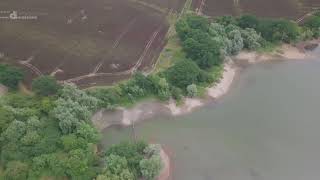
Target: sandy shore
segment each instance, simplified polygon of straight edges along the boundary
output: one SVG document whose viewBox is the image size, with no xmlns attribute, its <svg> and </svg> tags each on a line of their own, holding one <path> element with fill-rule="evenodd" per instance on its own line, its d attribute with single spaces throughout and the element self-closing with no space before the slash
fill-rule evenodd
<svg viewBox="0 0 320 180">
<path fill-rule="evenodd" d="M 160 173 L 160 174 L 157 179 L 160 180 L 169 180 L 171 175 L 171 163 L 170 158 L 168 154 L 165 150 L 163 146 L 161 146 L 160 155 L 163 165 L 163 167 Z"/>
<path fill-rule="evenodd" d="M 229 63 L 225 63 L 224 67 L 224 71 L 222 77 L 222 78 L 219 83 L 211 87 L 207 88 L 207 92 L 209 96 L 216 99 L 227 93 L 231 86 L 236 74 L 237 68 L 232 61 L 227 62 Z"/>
<path fill-rule="evenodd" d="M 241 52 L 237 55 L 232 58 L 234 59 L 241 62 L 242 61 L 247 62 L 245 63 L 253 64 L 266 61 L 283 59 L 290 60 L 300 60 L 309 58 L 311 55 L 307 53 L 304 47 L 307 44 L 301 45 L 297 44 L 297 47 L 291 45 L 285 44 L 283 44 L 279 49 L 274 52 L 270 53 L 260 53 L 252 51 L 253 52 L 243 51 Z"/>
<path fill-rule="evenodd" d="M 176 102 L 174 100 L 170 100 L 168 104 L 165 105 L 165 107 L 166 107 L 170 110 L 171 114 L 171 115 L 176 116 L 186 114 L 192 112 L 195 108 L 203 106 L 204 104 L 203 100 L 198 98 L 185 98 L 183 104 L 179 106 L 177 106 Z"/>
</svg>

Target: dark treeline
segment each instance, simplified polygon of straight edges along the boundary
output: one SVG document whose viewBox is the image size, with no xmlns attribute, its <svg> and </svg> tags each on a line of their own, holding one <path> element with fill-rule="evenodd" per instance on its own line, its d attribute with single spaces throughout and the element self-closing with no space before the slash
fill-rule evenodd
<svg viewBox="0 0 320 180">
<path fill-rule="evenodd" d="M 88 180 L 92 179 L 107 180 L 134 180 L 143 177 L 146 179 L 154 179 L 159 173 L 162 166 L 159 153 L 160 148 L 155 145 L 148 145 L 144 142 L 130 143 L 124 143 L 114 146 L 107 150 L 103 150 L 98 151 L 97 145 L 100 141 L 101 135 L 92 124 L 90 119 L 92 115 L 99 107 L 101 101 L 73 85 L 59 85 L 54 78 L 47 76 L 42 76 L 34 80 L 32 84 L 32 89 L 35 95 L 27 95 L 16 91 L 17 82 L 21 79 L 20 74 L 22 74 L 19 69 L 9 66 L 5 66 L 5 71 L 11 69 L 18 73 L 12 77 L 6 76 L 10 81 L 6 80 L 0 82 L 6 85 L 11 84 L 13 89 L 6 95 L 0 98 L 0 179 L 12 180 L 41 179 L 61 179 Z"/>
</svg>

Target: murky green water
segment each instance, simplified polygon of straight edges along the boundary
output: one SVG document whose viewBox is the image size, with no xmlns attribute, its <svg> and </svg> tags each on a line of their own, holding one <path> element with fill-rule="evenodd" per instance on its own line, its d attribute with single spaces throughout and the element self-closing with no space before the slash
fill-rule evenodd
<svg viewBox="0 0 320 180">
<path fill-rule="evenodd" d="M 253 65 L 242 71 L 238 79 L 234 84 L 232 90 L 215 104 L 203 108 L 187 116 L 175 118 L 159 118 L 139 124 L 137 128 L 138 137 L 151 141 L 155 141 L 166 145 L 173 153 L 174 173 L 173 180 L 320 180 L 320 174 L 320 64 L 320 60 L 306 60 L 304 61 L 283 61 Z M 105 138 L 104 142 L 106 146 L 124 139 L 130 139 L 131 129 L 113 129 L 105 130 Z M 317 55 L 320 59 L 320 50 Z"/>
</svg>

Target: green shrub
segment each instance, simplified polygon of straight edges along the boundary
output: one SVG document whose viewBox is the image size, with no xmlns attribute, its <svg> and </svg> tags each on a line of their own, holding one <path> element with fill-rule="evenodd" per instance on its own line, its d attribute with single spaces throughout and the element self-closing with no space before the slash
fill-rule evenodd
<svg viewBox="0 0 320 180">
<path fill-rule="evenodd" d="M 295 41 L 299 39 L 300 34 L 300 30 L 298 25 L 294 22 L 287 20 L 282 19 L 278 20 L 270 19 L 261 19 L 258 27 L 256 30 L 261 33 L 262 37 L 271 42 L 281 42 L 290 43 Z"/>
<path fill-rule="evenodd" d="M 252 15 L 244 15 L 240 16 L 237 20 L 237 25 L 243 29 L 250 28 L 255 29 L 257 28 L 259 24 L 259 20 L 256 16 Z"/>
<path fill-rule="evenodd" d="M 51 76 L 41 76 L 33 80 L 32 85 L 32 90 L 37 94 L 41 96 L 44 96 L 55 95 L 61 87 L 57 82 L 55 78 Z"/>
<path fill-rule="evenodd" d="M 180 61 L 166 71 L 166 75 L 169 82 L 172 86 L 176 86 L 182 89 L 184 89 L 189 85 L 195 83 L 195 85 L 198 81 L 198 77 L 201 71 L 199 67 L 192 61 L 187 59 L 188 60 L 184 60 Z"/>
<path fill-rule="evenodd" d="M 308 18 L 304 24 L 304 26 L 308 28 L 312 31 L 313 34 L 314 35 L 312 36 L 316 38 L 320 36 L 320 16 L 310 16 L 312 17 Z"/>
<path fill-rule="evenodd" d="M 19 82 L 23 80 L 24 73 L 23 73 L 21 69 L 11 66 L 4 64 L 0 64 L 0 83 L 10 88 L 11 89 L 17 89 Z"/>
</svg>

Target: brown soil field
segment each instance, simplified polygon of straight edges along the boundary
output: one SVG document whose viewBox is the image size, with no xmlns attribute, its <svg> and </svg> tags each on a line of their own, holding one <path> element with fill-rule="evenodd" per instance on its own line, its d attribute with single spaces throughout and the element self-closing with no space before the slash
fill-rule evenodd
<svg viewBox="0 0 320 180">
<path fill-rule="evenodd" d="M 320 8 L 320 0 L 193 0 L 193 6 L 195 10 L 200 7 L 201 1 L 205 3 L 204 4 L 202 9 L 202 13 L 209 16 L 229 15 L 233 15 L 248 14 L 248 13 L 263 17 L 273 17 L 277 18 L 280 17 L 287 18 L 295 20 L 309 12 Z"/>
<path fill-rule="evenodd" d="M 134 71 L 147 69 L 151 67 L 157 58 L 165 43 L 165 35 L 168 29 L 168 24 L 166 18 L 167 13 L 173 10 L 179 11 L 186 0 L 70 0 L 30 0 L 26 1 L 16 0 L 1 0 L 0 5 L 0 17 L 8 16 L 15 10 L 19 16 L 37 16 L 35 20 L 0 19 L 0 63 L 10 63 L 24 68 L 27 73 L 26 84 L 30 84 L 31 80 L 40 75 L 54 75 L 57 79 L 62 81 L 73 82 L 83 87 L 88 87 L 96 85 L 107 85 L 128 78 Z"/>
</svg>

